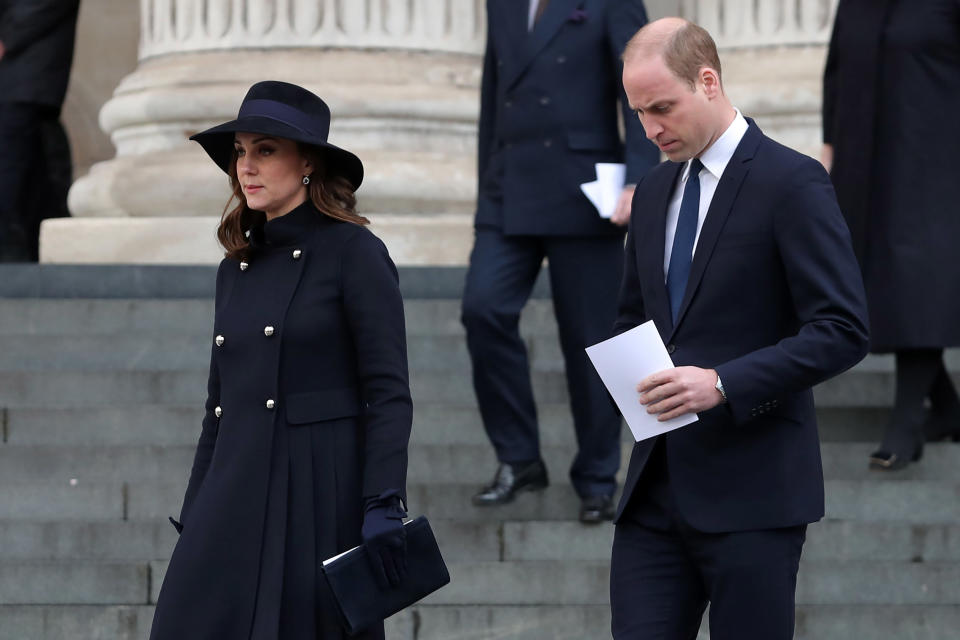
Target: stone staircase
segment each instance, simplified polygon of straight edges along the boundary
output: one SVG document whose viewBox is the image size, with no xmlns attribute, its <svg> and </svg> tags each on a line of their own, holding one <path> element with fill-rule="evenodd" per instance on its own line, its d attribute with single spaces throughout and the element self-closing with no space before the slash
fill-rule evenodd
<svg viewBox="0 0 960 640">
<path fill-rule="evenodd" d="M 212 317 L 212 270 L 156 271 L 140 267 L 118 270 L 3 266 L 0 277 L 0 640 L 145 640 L 175 534 L 165 517 L 179 510 L 201 418 Z M 462 271 L 403 270 L 415 419 L 410 451 L 409 500 L 412 515 L 429 515 L 453 576 L 451 585 L 387 622 L 389 640 L 609 639 L 608 567 L 613 527 L 582 525 L 575 520 L 578 502 L 565 477 L 574 443 L 552 313 L 543 285 L 523 318 L 541 416 L 544 453 L 554 483 L 545 493 L 521 496 L 513 505 L 491 510 L 472 508 L 469 497 L 492 473 L 495 463 L 476 412 L 457 303 Z M 929 444 L 923 462 L 893 476 L 868 472 L 865 461 L 880 433 L 893 387 L 891 360 L 872 356 L 851 372 L 817 389 L 827 488 L 827 519 L 810 527 L 798 585 L 797 639 L 850 639 L 943 640 L 960 637 L 960 445 Z M 960 372 L 960 358 L 950 353 L 951 370 Z M 624 461 L 631 446 L 624 430 Z"/>
</svg>

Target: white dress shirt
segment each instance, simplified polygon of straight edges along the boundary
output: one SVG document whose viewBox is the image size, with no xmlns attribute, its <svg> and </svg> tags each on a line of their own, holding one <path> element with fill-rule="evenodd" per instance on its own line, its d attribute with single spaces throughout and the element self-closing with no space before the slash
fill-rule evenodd
<svg viewBox="0 0 960 640">
<path fill-rule="evenodd" d="M 719 181 L 727 165 L 748 128 L 748 124 L 740 112 L 736 109 L 736 116 L 723 134 L 700 155 L 700 160 L 704 166 L 700 173 L 700 196 L 697 227 L 693 248 L 694 256 L 701 230 Z M 688 161 L 682 171 L 681 177 L 669 202 L 667 210 L 664 259 L 664 276 L 666 280 L 684 190 L 690 171 L 690 161 Z"/>
<path fill-rule="evenodd" d="M 534 24 L 537 8 L 539 4 L 539 0 L 530 0 L 528 12 L 528 31 L 532 31 Z"/>
</svg>

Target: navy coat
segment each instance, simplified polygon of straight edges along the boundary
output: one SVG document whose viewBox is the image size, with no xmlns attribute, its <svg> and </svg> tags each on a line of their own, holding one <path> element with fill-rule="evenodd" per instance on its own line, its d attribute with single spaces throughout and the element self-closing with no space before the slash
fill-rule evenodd
<svg viewBox="0 0 960 640">
<path fill-rule="evenodd" d="M 835 147 L 831 173 L 840 205 L 850 227 L 861 264 L 869 302 L 872 351 L 884 352 L 912 348 L 939 348 L 960 345 L 960 265 L 955 256 L 960 229 L 960 209 L 957 204 L 956 185 L 960 175 L 957 153 L 960 143 L 960 0 L 843 0 L 839 3 L 824 76 L 823 111 L 823 140 Z"/>
<path fill-rule="evenodd" d="M 529 3 L 524 0 L 487 0 L 488 36 L 484 59 L 478 141 L 479 204 L 475 224 L 498 227 L 506 235 L 598 235 L 622 233 L 622 228 L 603 220 L 578 186 L 596 179 L 595 162 L 622 162 L 627 164 L 627 183 L 634 183 L 660 159 L 656 147 L 649 143 L 623 92 L 621 54 L 626 43 L 648 20 L 641 0 L 552 0 L 531 33 L 526 30 Z M 618 129 L 618 103 L 626 126 L 626 145 L 621 141 Z"/>
<path fill-rule="evenodd" d="M 679 512 L 691 526 L 706 533 L 777 528 L 813 522 L 824 516 L 824 498 L 821 460 L 811 387 L 847 369 L 864 357 L 868 344 L 865 295 L 847 227 L 838 208 L 829 177 L 818 162 L 768 139 L 752 121 L 720 180 L 701 231 L 676 327 L 672 322 L 663 268 L 667 204 L 684 165 L 668 161 L 653 169 L 637 187 L 626 245 L 625 269 L 616 332 L 653 320 L 675 364 L 717 369 L 729 402 L 699 414 L 699 421 L 664 435 L 670 486 Z M 617 518 L 629 502 L 656 440 L 652 438 L 635 444 Z"/>
<path fill-rule="evenodd" d="M 46 105 L 59 110 L 64 100 L 72 64 L 79 0 L 0 0 L 0 39 L 7 51 L 0 63 L 0 102 L 22 102 Z"/>
<path fill-rule="evenodd" d="M 321 573 L 321 561 L 360 543 L 363 499 L 394 489 L 404 490 L 412 407 L 408 384 L 403 310 L 396 270 L 382 242 L 365 228 L 328 218 L 308 203 L 250 233 L 255 250 L 245 264 L 226 258 L 218 270 L 213 343 L 205 418 L 181 514 L 182 533 L 169 564 L 157 608 L 150 640 L 237 640 L 312 640 L 344 638 Z M 383 637 L 381 628 L 362 637 Z"/>
</svg>

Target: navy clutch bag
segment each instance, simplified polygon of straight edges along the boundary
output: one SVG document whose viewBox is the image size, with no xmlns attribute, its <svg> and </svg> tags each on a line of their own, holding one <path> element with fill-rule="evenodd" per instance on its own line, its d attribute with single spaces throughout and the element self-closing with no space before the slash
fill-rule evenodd
<svg viewBox="0 0 960 640">
<path fill-rule="evenodd" d="M 423 515 L 405 524 L 407 552 L 407 572 L 400 584 L 384 589 L 379 586 L 362 545 L 325 561 L 323 565 L 323 572 L 338 607 L 345 630 L 350 634 L 358 633 L 411 605 L 450 582 L 449 574 L 428 521 Z"/>
</svg>

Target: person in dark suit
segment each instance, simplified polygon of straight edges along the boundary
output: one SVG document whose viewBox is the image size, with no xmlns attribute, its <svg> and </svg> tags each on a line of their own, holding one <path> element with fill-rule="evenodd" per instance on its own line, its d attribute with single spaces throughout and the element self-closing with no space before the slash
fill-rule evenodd
<svg viewBox="0 0 960 640">
<path fill-rule="evenodd" d="M 484 59 L 478 143 L 478 197 L 473 248 L 463 297 L 462 317 L 473 368 L 473 381 L 484 426 L 500 463 L 492 482 L 472 499 L 479 506 L 509 503 L 517 491 L 546 488 L 549 479 L 540 454 L 537 418 L 525 346 L 518 333 L 518 320 L 545 257 L 549 260 L 551 287 L 565 365 L 578 450 L 569 472 L 573 485 L 582 499 L 581 520 L 593 522 L 612 517 L 612 503 L 620 457 L 620 417 L 583 349 L 608 337 L 615 314 L 617 282 L 622 265 L 623 230 L 634 185 L 659 158 L 655 148 L 645 140 L 637 119 L 628 117 L 619 78 L 623 45 L 647 19 L 641 0 L 487 0 L 488 40 Z M 612 221 L 601 218 L 579 187 L 596 179 L 596 162 L 624 162 L 627 181 Z M 626 143 L 618 134 L 618 100 L 626 118 Z"/>
<path fill-rule="evenodd" d="M 960 439 L 960 399 L 943 362 L 943 348 L 960 346 L 960 266 L 956 259 L 956 240 L 960 235 L 960 217 L 956 211 L 956 184 L 960 174 L 956 157 L 960 142 L 960 2 L 952 0 L 841 0 L 838 6 L 824 74 L 823 109 L 823 160 L 832 176 L 840 206 L 850 226 L 866 286 L 871 327 L 871 352 L 895 352 L 896 386 L 894 406 L 879 449 L 870 455 L 870 467 L 877 470 L 897 470 L 922 457 L 924 440 Z"/>
<path fill-rule="evenodd" d="M 347 637 L 321 570 L 322 561 L 364 542 L 372 565 L 383 585 L 399 583 L 405 572 L 404 507 L 408 440 L 412 423 L 403 311 L 397 272 L 383 243 L 365 228 L 367 220 L 355 213 L 355 192 L 363 177 L 363 165 L 354 154 L 327 143 L 331 112 L 320 98 L 297 85 L 270 81 L 255 84 L 244 97 L 237 119 L 192 136 L 230 177 L 237 206 L 224 215 L 217 234 L 227 253 L 218 270 L 206 413 L 179 521 L 172 521 L 181 534 L 169 564 L 156 609 L 150 640 L 215 639 L 339 640 Z M 353 638 L 384 638 L 381 625 Z"/>
<path fill-rule="evenodd" d="M 865 296 L 849 235 L 826 173 L 818 162 L 772 141 L 731 105 L 722 88 L 720 63 L 713 40 L 705 30 L 677 17 L 651 23 L 632 39 L 626 50 L 623 80 L 627 94 L 647 133 L 670 159 L 649 172 L 637 186 L 626 246 L 625 267 L 615 331 L 620 333 L 652 319 L 677 367 L 638 380 L 638 400 L 662 420 L 696 412 L 699 421 L 635 445 L 617 515 L 611 574 L 612 630 L 616 639 L 694 639 L 706 604 L 710 602 L 710 634 L 714 640 L 753 638 L 777 640 L 793 636 L 795 583 L 806 526 L 824 516 L 823 478 L 811 387 L 857 363 L 868 348 Z"/>
<path fill-rule="evenodd" d="M 0 200 L 0 263 L 35 260 L 39 218 L 63 214 L 66 194 L 58 185 L 65 179 L 59 176 L 52 181 L 52 190 L 39 191 L 31 185 L 37 175 L 47 175 L 49 167 L 70 168 L 69 149 L 59 118 L 71 70 L 79 0 L 0 0 L 0 104 L 0 190 L 5 194 Z M 51 192 L 59 193 L 64 201 L 49 203 L 42 197 Z M 44 151 L 53 143 L 57 153 L 51 157 Z M 37 211 L 37 206 L 47 205 L 51 211 Z"/>
</svg>

